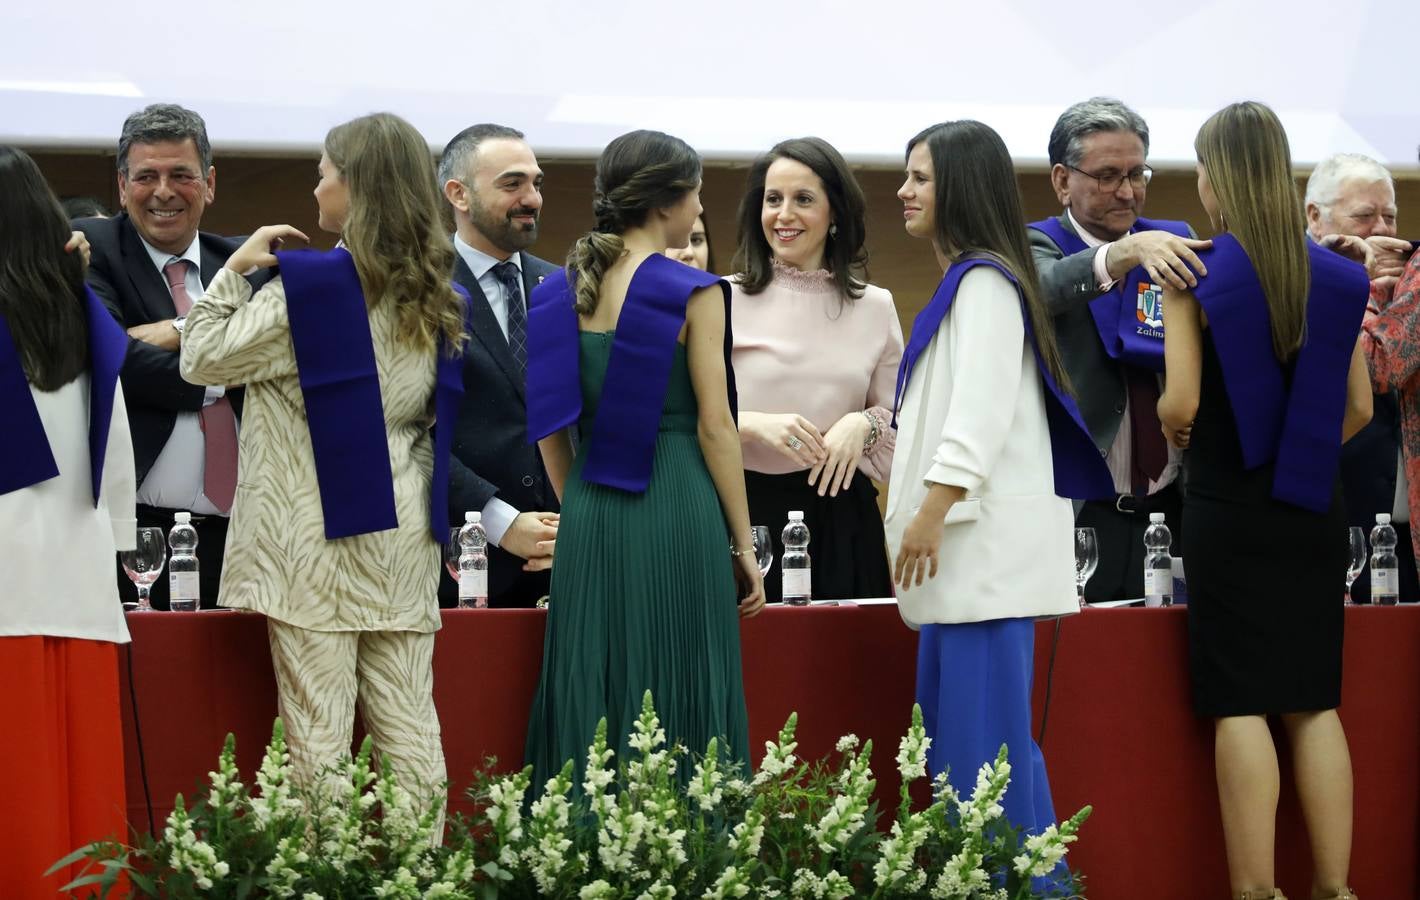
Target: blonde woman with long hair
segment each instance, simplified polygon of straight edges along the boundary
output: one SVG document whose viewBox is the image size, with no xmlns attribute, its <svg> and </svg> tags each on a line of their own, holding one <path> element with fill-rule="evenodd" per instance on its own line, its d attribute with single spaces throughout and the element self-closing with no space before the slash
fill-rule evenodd
<svg viewBox="0 0 1420 900">
<path fill-rule="evenodd" d="M 349 753 L 357 696 L 367 730 L 407 787 L 432 799 L 443 792 L 445 767 L 432 691 L 433 633 L 441 626 L 436 597 L 445 504 L 430 494 L 447 482 L 447 445 L 429 434 L 435 406 L 443 416 L 456 398 L 463 337 L 464 301 L 450 284 L 454 248 L 443 226 L 432 158 L 425 140 L 408 122 L 389 114 L 374 114 L 339 125 L 326 138 L 315 194 L 321 229 L 341 235 L 343 247 L 330 252 L 273 253 L 283 241 L 305 236 L 287 225 L 261 227 L 229 260 L 188 316 L 180 354 L 182 375 L 197 384 L 247 384 L 236 491 L 219 603 L 266 614 L 279 694 L 294 766 L 304 779 Z M 278 264 L 282 271 L 253 297 L 241 271 Z"/>
<path fill-rule="evenodd" d="M 1246 900 L 1281 897 L 1274 880 L 1275 819 L 1279 789 L 1278 758 L 1266 716 L 1280 715 L 1292 753 L 1298 794 L 1311 838 L 1314 900 L 1346 900 L 1352 824 L 1352 775 L 1346 738 L 1336 711 L 1340 702 L 1343 617 L 1342 581 L 1347 555 L 1338 468 L 1340 446 L 1371 418 L 1371 390 L 1357 337 L 1370 286 L 1363 268 L 1308 241 L 1285 133 L 1275 114 L 1265 105 L 1245 101 L 1222 109 L 1205 123 L 1196 139 L 1199 196 L 1217 232 L 1211 249 L 1199 252 L 1209 273 L 1191 293 L 1164 288 L 1166 386 L 1157 408 L 1166 436 L 1176 447 L 1188 447 L 1184 556 L 1188 560 L 1190 661 L 1194 705 L 1198 714 L 1214 719 L 1218 790 L 1233 894 Z"/>
</svg>

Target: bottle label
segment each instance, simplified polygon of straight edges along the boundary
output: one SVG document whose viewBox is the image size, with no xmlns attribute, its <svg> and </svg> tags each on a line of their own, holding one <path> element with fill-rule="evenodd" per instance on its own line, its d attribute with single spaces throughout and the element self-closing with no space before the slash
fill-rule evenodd
<svg viewBox="0 0 1420 900">
<path fill-rule="evenodd" d="M 791 597 L 798 598 L 811 596 L 811 569 L 806 567 L 801 569 L 783 569 L 782 594 L 786 598 Z"/>
<path fill-rule="evenodd" d="M 200 581 L 198 572 L 173 572 L 169 571 L 169 590 L 170 600 L 185 601 L 198 601 L 200 597 Z"/>
<path fill-rule="evenodd" d="M 1146 601 L 1146 606 L 1151 607 L 1162 606 L 1165 597 L 1171 594 L 1172 588 L 1172 571 L 1168 568 L 1157 569 L 1147 566 L 1144 571 L 1144 590 Z"/>
<path fill-rule="evenodd" d="M 1382 596 L 1394 596 L 1398 594 L 1398 572 L 1397 568 L 1379 567 L 1372 567 L 1371 580 L 1371 593 L 1373 597 Z"/>
<path fill-rule="evenodd" d="M 475 599 L 487 597 L 487 570 L 482 571 L 471 571 L 462 573 L 459 577 L 459 599 Z"/>
</svg>

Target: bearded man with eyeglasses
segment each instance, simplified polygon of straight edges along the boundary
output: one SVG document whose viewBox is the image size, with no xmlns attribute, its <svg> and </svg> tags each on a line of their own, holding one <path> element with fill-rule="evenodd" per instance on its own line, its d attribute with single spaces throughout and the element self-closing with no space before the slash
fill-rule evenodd
<svg viewBox="0 0 1420 900">
<path fill-rule="evenodd" d="M 1165 284 L 1181 290 L 1193 289 L 1206 270 L 1194 251 L 1209 247 L 1187 223 L 1141 219 L 1152 170 L 1146 165 L 1150 131 L 1141 116 L 1118 100 L 1097 97 L 1071 106 L 1058 118 L 1048 142 L 1052 184 L 1064 210 L 1060 216 L 1030 224 L 1030 241 L 1047 305 L 1052 313 L 1060 351 L 1085 423 L 1114 476 L 1116 496 L 1087 502 L 1077 512 L 1077 526 L 1095 528 L 1100 562 L 1084 593 L 1089 602 L 1143 597 L 1144 532 L 1152 512 L 1164 512 L 1176 549 L 1181 537 L 1180 452 L 1165 442 L 1156 412 L 1163 362 L 1162 289 Z"/>
</svg>

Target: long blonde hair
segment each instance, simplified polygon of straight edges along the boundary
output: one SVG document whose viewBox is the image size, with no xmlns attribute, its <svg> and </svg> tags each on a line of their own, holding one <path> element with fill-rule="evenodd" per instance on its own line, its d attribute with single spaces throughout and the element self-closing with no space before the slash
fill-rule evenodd
<svg viewBox="0 0 1420 900">
<path fill-rule="evenodd" d="M 1223 228 L 1238 240 L 1256 272 L 1269 308 L 1274 354 L 1284 363 L 1299 351 L 1305 339 L 1310 274 L 1304 206 L 1293 176 L 1288 139 L 1279 118 L 1268 106 L 1252 100 L 1229 105 L 1208 118 L 1197 135 L 1194 148 L 1216 196 Z"/>
<path fill-rule="evenodd" d="M 338 125 L 327 134 L 323 149 L 349 188 L 349 209 L 343 229 L 343 241 L 353 257 L 369 305 L 391 302 L 397 306 L 399 340 L 424 350 L 433 350 L 442 335 L 451 353 L 461 353 L 464 339 L 464 302 L 451 283 L 454 255 L 453 244 L 443 225 L 443 198 L 437 193 L 435 165 L 426 141 L 408 121 L 389 113 L 375 113 Z"/>
</svg>

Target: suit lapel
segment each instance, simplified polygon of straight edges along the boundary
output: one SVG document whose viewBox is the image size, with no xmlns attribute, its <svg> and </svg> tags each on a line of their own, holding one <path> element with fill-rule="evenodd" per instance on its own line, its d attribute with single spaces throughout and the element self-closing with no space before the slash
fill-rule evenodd
<svg viewBox="0 0 1420 900">
<path fill-rule="evenodd" d="M 203 235 L 199 233 L 200 269 L 200 279 L 205 291 L 210 284 L 216 273 L 225 263 L 230 253 L 226 255 L 221 255 L 210 249 Z"/>
<path fill-rule="evenodd" d="M 174 318 L 176 311 L 171 294 L 164 279 L 154 264 L 135 228 L 124 212 L 120 228 L 120 250 L 125 274 L 129 279 L 135 296 L 139 298 L 146 315 L 145 322 L 156 322 Z"/>
<path fill-rule="evenodd" d="M 524 385 L 517 373 L 516 365 L 503 332 L 482 289 L 461 255 L 456 254 L 454 280 L 468 290 L 472 300 L 471 327 L 473 338 L 479 342 L 514 388 L 520 400 L 524 397 Z"/>
</svg>

